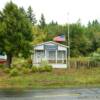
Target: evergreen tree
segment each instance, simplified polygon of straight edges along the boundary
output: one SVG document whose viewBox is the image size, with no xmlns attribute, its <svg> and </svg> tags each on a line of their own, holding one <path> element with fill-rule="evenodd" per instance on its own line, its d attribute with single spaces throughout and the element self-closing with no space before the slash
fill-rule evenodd
<svg viewBox="0 0 100 100">
<path fill-rule="evenodd" d="M 58 23 L 52 20 L 49 24 L 50 25 L 55 26 L 53 25 L 58 25 Z"/>
<path fill-rule="evenodd" d="M 12 2 L 8 2 L 10 3 L 7 3 L 5 7 L 1 13 L 0 14 L 0 51 L 2 51 L 6 53 L 7 57 L 7 66 L 10 67 L 11 65 L 13 56 L 18 56 L 20 53 L 23 57 L 27 57 L 31 52 L 30 53 L 31 48 L 31 44 L 30 43 L 32 40 L 32 25 L 29 21 L 25 14 L 23 13 L 22 12 L 17 6 L 17 5 Z"/>
<path fill-rule="evenodd" d="M 28 7 L 27 15 L 29 19 L 32 23 L 34 26 L 37 22 L 34 12 L 33 14 L 33 10 L 31 6 Z"/>
<path fill-rule="evenodd" d="M 19 8 L 21 12 L 25 15 L 26 15 L 27 18 L 27 14 L 24 8 L 22 7 Z"/>
<path fill-rule="evenodd" d="M 44 28 L 46 25 L 44 14 L 41 14 L 41 18 L 39 22 L 40 22 L 40 26 L 39 24 L 40 28 L 44 29 Z"/>
<path fill-rule="evenodd" d="M 90 43 L 84 33 L 84 27 L 82 27 L 80 23 L 75 23 L 77 24 L 71 24 L 70 27 L 70 42 L 71 56 L 75 56 L 73 57 L 78 56 L 82 56 L 87 55 L 88 51 L 90 47 Z M 68 30 L 66 32 L 66 39 L 67 41 Z M 69 26 L 66 26 L 66 29 L 69 29 L 67 27 Z"/>
</svg>

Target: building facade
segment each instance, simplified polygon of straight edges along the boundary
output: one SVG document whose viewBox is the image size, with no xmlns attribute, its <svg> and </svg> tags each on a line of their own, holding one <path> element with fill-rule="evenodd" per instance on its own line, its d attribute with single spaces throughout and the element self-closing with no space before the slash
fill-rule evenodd
<svg viewBox="0 0 100 100">
<path fill-rule="evenodd" d="M 43 61 L 45 60 L 46 61 L 54 67 L 52 68 L 67 68 L 67 65 L 68 61 L 67 60 L 68 56 L 66 55 L 68 55 L 67 50 L 68 52 L 68 46 L 62 45 L 62 44 L 51 41 L 47 42 L 46 42 L 39 44 L 35 45 L 34 48 L 34 52 L 32 57 L 33 65 L 38 65 Z"/>
</svg>

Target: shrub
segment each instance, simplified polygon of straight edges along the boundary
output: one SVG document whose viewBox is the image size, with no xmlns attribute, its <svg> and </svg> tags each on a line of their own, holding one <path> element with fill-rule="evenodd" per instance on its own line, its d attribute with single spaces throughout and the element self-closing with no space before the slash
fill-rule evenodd
<svg viewBox="0 0 100 100">
<path fill-rule="evenodd" d="M 34 66 L 32 66 L 31 71 L 34 72 L 38 72 L 38 67 Z"/>
<path fill-rule="evenodd" d="M 38 69 L 39 72 L 51 72 L 52 70 L 52 66 L 50 65 L 46 65 L 44 66 L 40 66 Z"/>
<path fill-rule="evenodd" d="M 23 74 L 29 74 L 30 73 L 30 69 L 28 68 L 23 67 L 22 70 Z"/>
<path fill-rule="evenodd" d="M 49 61 L 43 60 L 40 65 L 39 70 L 41 72 L 45 72 L 43 71 L 48 72 L 52 71 L 52 66 L 47 62 Z"/>
<path fill-rule="evenodd" d="M 41 72 L 45 72 L 46 71 L 44 66 L 42 67 L 41 65 L 39 68 L 38 66 L 38 71 Z"/>
<path fill-rule="evenodd" d="M 97 50 L 90 55 L 90 60 L 100 62 L 100 48 L 97 49 Z"/>
<path fill-rule="evenodd" d="M 46 60 L 42 60 L 40 64 L 40 66 L 44 66 L 48 65 L 48 61 Z"/>
<path fill-rule="evenodd" d="M 3 69 L 5 73 L 9 73 L 10 72 L 10 68 L 7 68 L 7 67 Z"/>
<path fill-rule="evenodd" d="M 40 67 L 33 66 L 31 69 L 32 72 L 51 72 L 52 70 L 52 66 L 50 65 L 47 65 L 43 66 L 38 66 Z"/>
<path fill-rule="evenodd" d="M 19 72 L 17 68 L 14 68 L 10 70 L 10 76 L 18 76 L 19 74 Z"/>
<path fill-rule="evenodd" d="M 50 72 L 52 71 L 52 65 L 46 65 L 45 67 L 45 71 Z"/>
<path fill-rule="evenodd" d="M 3 68 L 4 66 L 4 64 L 0 64 L 0 68 Z"/>
<path fill-rule="evenodd" d="M 32 67 L 32 60 L 33 59 L 29 58 L 28 57 L 27 62 L 28 67 Z"/>
<path fill-rule="evenodd" d="M 16 68 L 20 71 L 21 69 L 22 71 L 22 66 L 17 66 Z"/>
</svg>

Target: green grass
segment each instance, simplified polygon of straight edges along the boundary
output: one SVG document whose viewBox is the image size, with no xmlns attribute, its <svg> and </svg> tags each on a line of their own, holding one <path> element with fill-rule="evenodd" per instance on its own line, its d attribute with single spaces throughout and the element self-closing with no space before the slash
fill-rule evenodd
<svg viewBox="0 0 100 100">
<path fill-rule="evenodd" d="M 78 69 L 66 69 L 68 70 L 60 69 L 55 69 L 51 72 L 33 73 L 28 74 L 24 74 L 17 76 L 12 77 L 7 73 L 3 73 L 2 70 L 3 69 L 0 69 L 0 73 L 2 73 L 0 76 L 0 88 L 60 88 L 69 87 L 67 88 L 72 87 L 96 87 L 100 86 L 100 69 L 98 66 L 97 68 L 85 69 L 84 68 Z"/>
</svg>

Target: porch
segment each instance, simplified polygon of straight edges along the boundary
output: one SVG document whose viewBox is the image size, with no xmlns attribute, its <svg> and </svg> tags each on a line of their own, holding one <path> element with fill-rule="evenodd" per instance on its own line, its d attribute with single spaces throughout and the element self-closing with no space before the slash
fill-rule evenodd
<svg viewBox="0 0 100 100">
<path fill-rule="evenodd" d="M 43 50 L 35 50 L 34 53 L 34 63 L 39 64 L 37 63 L 41 63 L 41 61 L 45 60 L 49 62 L 47 63 L 53 64 L 51 63 L 58 64 L 66 64 L 67 62 L 66 56 L 66 52 L 64 51 L 57 51 Z"/>
<path fill-rule="evenodd" d="M 37 65 L 41 64 L 42 61 L 46 61 L 54 67 L 52 68 L 66 68 L 67 66 L 67 47 L 64 45 L 50 41 L 51 42 L 45 42 L 41 44 L 35 46 L 33 56 L 32 60 L 33 58 L 33 65 Z"/>
</svg>

